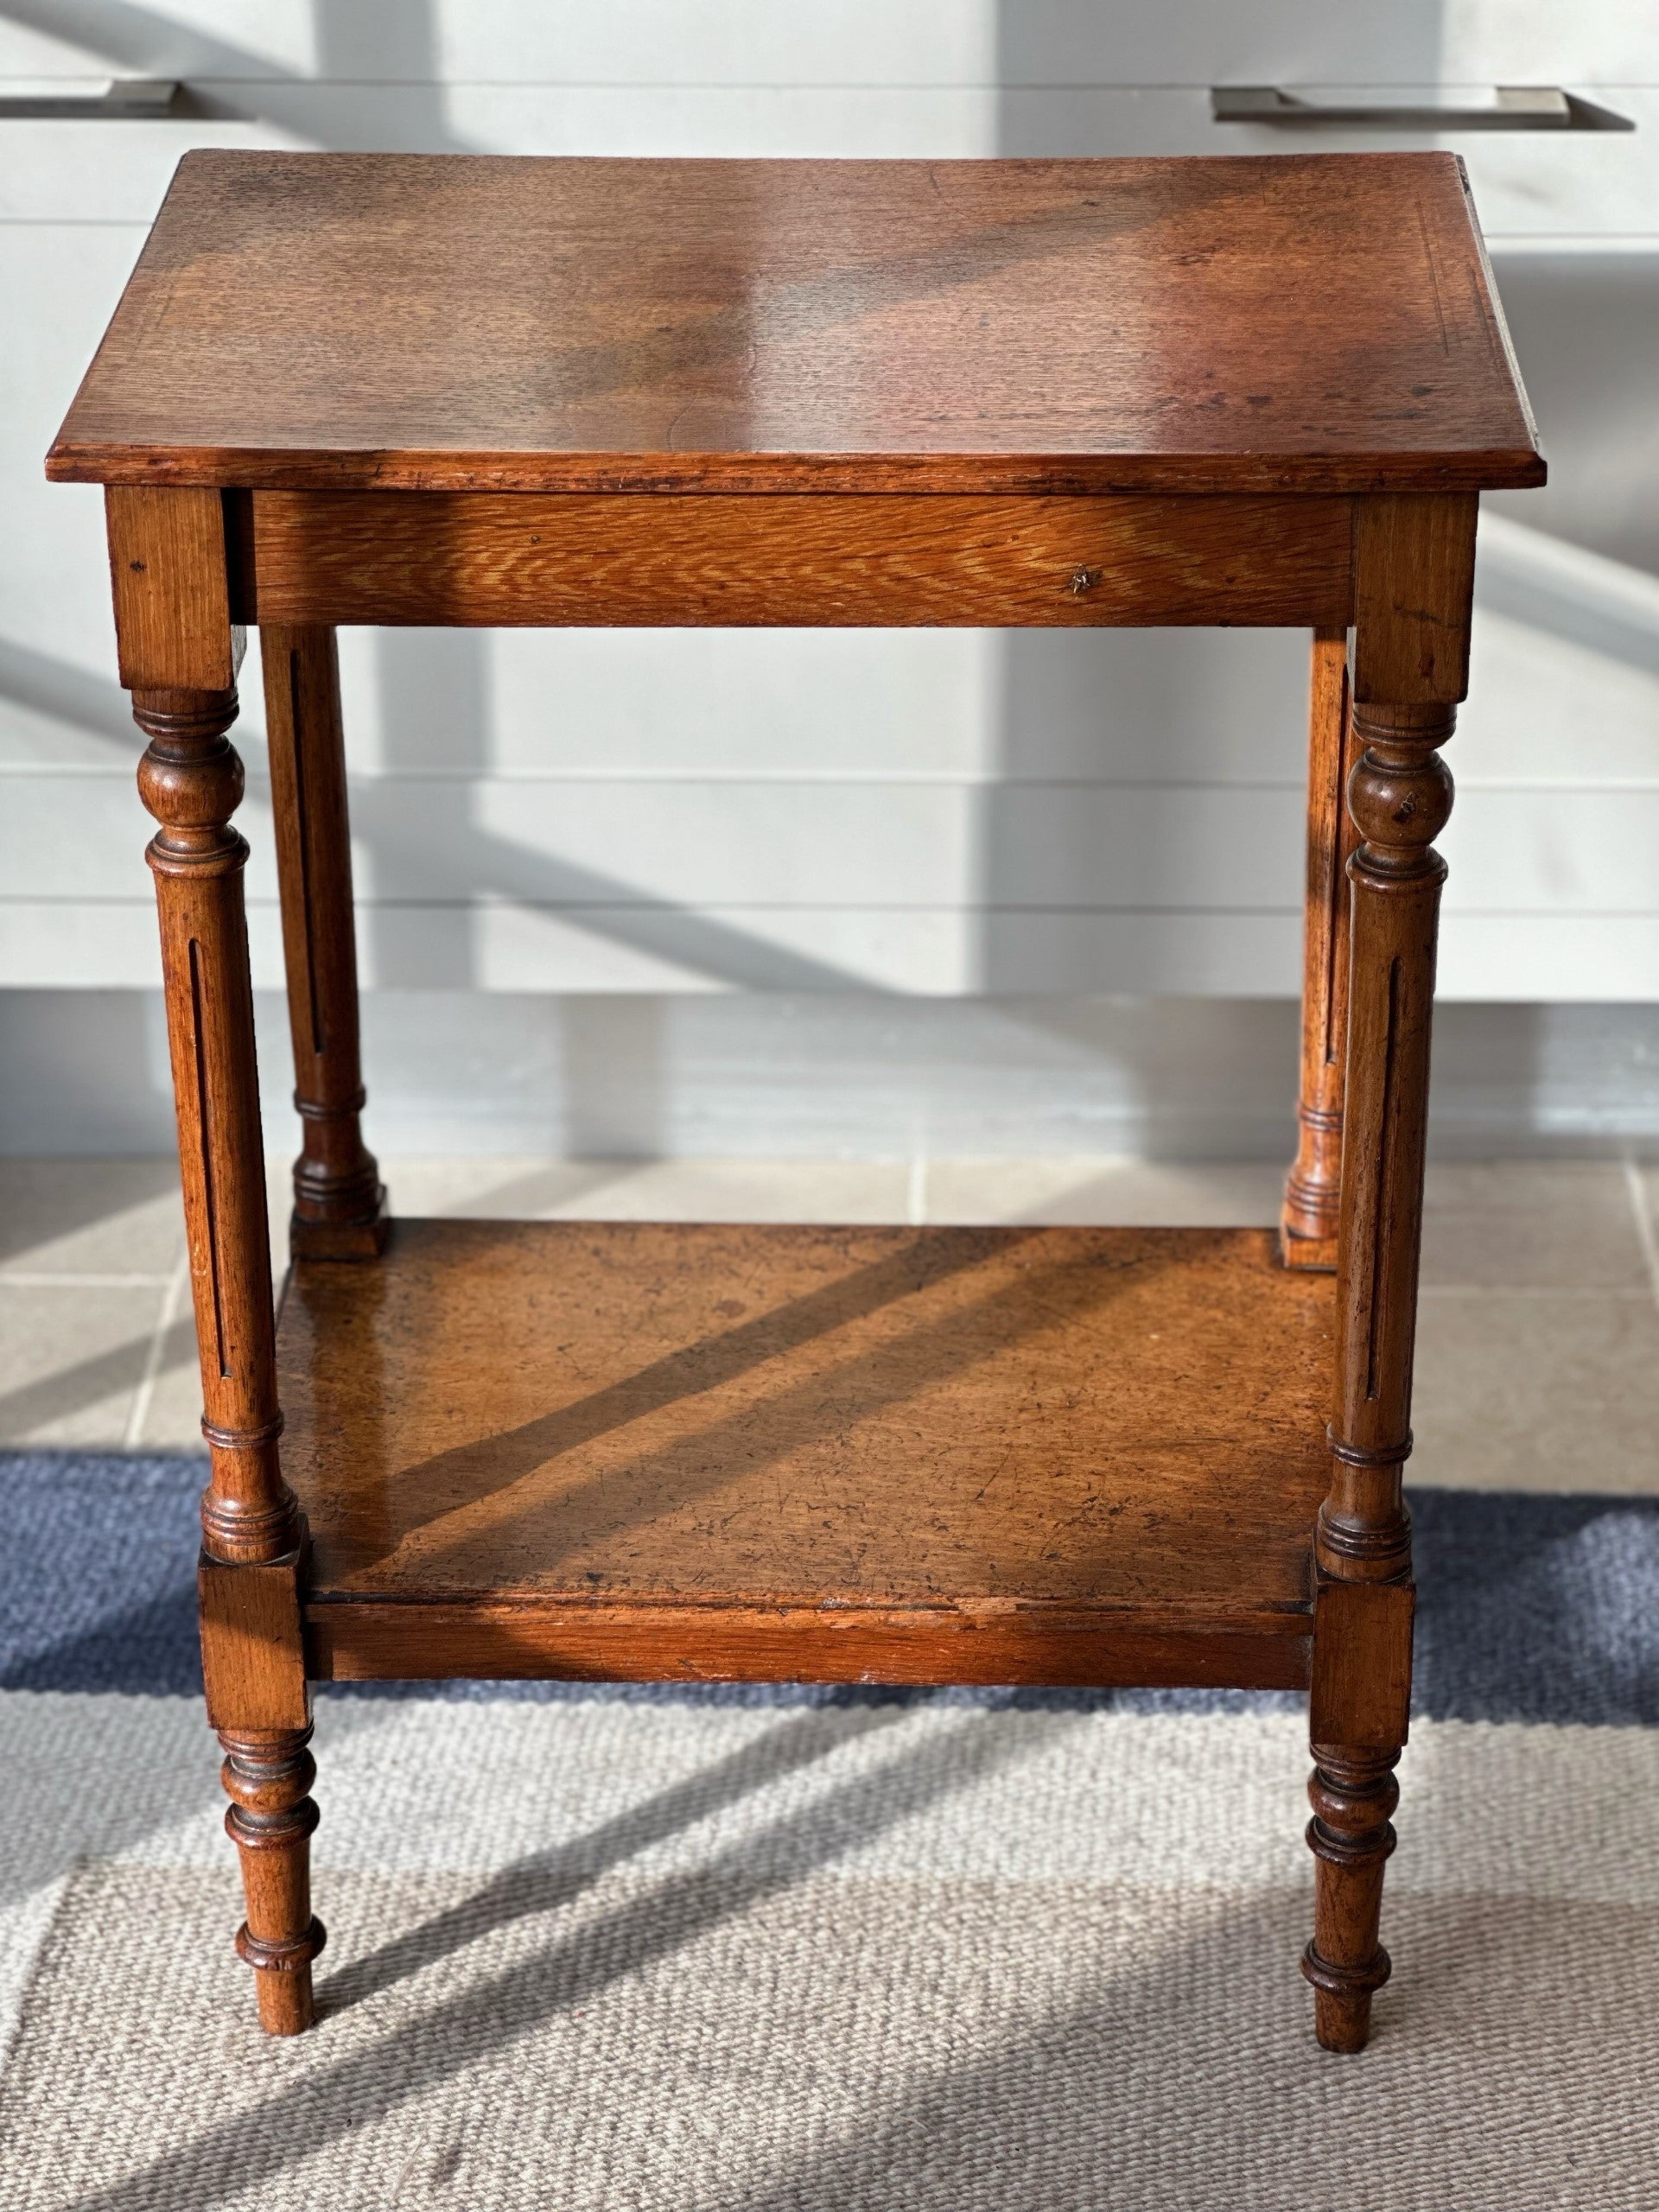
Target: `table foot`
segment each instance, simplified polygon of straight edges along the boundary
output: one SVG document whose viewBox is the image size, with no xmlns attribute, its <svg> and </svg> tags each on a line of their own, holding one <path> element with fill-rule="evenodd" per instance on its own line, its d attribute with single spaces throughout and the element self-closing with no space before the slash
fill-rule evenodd
<svg viewBox="0 0 1659 2212">
<path fill-rule="evenodd" d="M 1315 1990 L 1315 2033 L 1322 2048 L 1357 2052 L 1369 2040 L 1372 1994 L 1389 1978 L 1390 1961 L 1378 1937 L 1384 1867 L 1396 1841 L 1390 1818 L 1399 1797 L 1393 1770 L 1399 1755 L 1349 1751 L 1316 1745 L 1308 1794 L 1314 1811 L 1306 1835 L 1317 1860 L 1314 1937 L 1303 1955 L 1300 1970 Z"/>
<path fill-rule="evenodd" d="M 309 1840 L 319 1817 L 308 1791 L 316 1774 L 307 1729 L 246 1735 L 221 1730 L 219 1738 L 227 1754 L 222 1770 L 223 1785 L 232 1801 L 225 1824 L 240 1855 L 247 1916 L 235 1940 L 238 1954 L 255 1972 L 260 2025 L 270 2034 L 291 2036 L 309 2028 L 315 2017 L 310 1964 L 323 1948 L 326 1933 L 309 1909 Z"/>
</svg>

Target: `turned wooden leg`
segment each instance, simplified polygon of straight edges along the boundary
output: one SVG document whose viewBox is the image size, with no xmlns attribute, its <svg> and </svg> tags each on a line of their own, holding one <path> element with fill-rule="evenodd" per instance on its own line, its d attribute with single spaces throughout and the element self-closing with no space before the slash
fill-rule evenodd
<svg viewBox="0 0 1659 2212">
<path fill-rule="evenodd" d="M 236 716 L 240 632 L 232 627 L 224 500 L 205 487 L 116 486 L 106 490 L 106 516 L 121 680 L 149 742 L 138 771 L 139 794 L 158 828 L 147 850 L 156 895 L 185 1217 L 211 1471 L 201 1503 L 200 1625 L 208 1719 L 232 1750 L 231 1783 L 247 1883 L 250 1957 L 267 2026 L 292 2033 L 311 2019 L 308 1962 L 321 1941 L 306 1896 L 308 1761 L 298 1765 L 311 1726 L 300 1610 L 304 1520 L 280 1467 L 271 1274 L 243 878 L 248 848 L 231 822 L 243 793 L 243 766 L 226 734 Z"/>
<path fill-rule="evenodd" d="M 310 1910 L 308 1842 L 319 1815 L 308 1792 L 315 1773 L 308 1727 L 253 1736 L 222 1729 L 218 1733 L 226 1755 L 222 1770 L 223 1786 L 232 1802 L 225 1819 L 227 1832 L 238 1848 L 248 1916 L 236 1936 L 238 1954 L 255 1970 L 260 2023 L 269 2034 L 292 2035 L 310 2026 L 314 2016 L 311 1963 L 324 1947 L 325 1931 Z"/>
<path fill-rule="evenodd" d="M 1349 867 L 1353 889 L 1349 1053 L 1338 1294 L 1338 1368 L 1332 1488 L 1319 1516 L 1312 1732 L 1315 1765 L 1309 1841 L 1318 1860 L 1315 1935 L 1303 1967 L 1316 1992 L 1316 2031 L 1325 2048 L 1357 2051 L 1368 2037 L 1372 1993 L 1389 1973 L 1378 1931 L 1384 1862 L 1393 1847 L 1394 1765 L 1406 1738 L 1410 1684 L 1411 1561 L 1401 1473 L 1411 1446 L 1409 1416 L 1426 1132 L 1436 918 L 1445 867 L 1431 843 L 1449 814 L 1452 783 L 1436 747 L 1452 731 L 1454 709 L 1356 707 L 1355 730 L 1364 749 L 1354 770 L 1350 798 L 1361 840 Z"/>
<path fill-rule="evenodd" d="M 1316 1993 L 1316 2034 L 1326 2049 L 1358 2051 L 1369 2037 L 1372 1996 L 1390 1969 L 1378 1936 L 1384 1866 L 1394 1845 L 1395 1764 L 1408 1736 L 1414 1588 L 1402 1471 L 1408 1456 L 1437 922 L 1445 866 L 1432 845 L 1451 811 L 1452 780 L 1440 754 L 1466 687 L 1477 505 L 1471 494 L 1389 493 L 1357 501 L 1351 770 L 1347 796 L 1357 842 L 1346 867 L 1351 889 L 1338 1239 L 1332 1482 L 1316 1525 L 1313 1656 L 1309 1718 L 1314 1765 L 1308 1840 L 1316 1859 L 1315 1931 L 1302 1967 Z"/>
<path fill-rule="evenodd" d="M 385 1198 L 376 1162 L 363 1143 L 359 1118 L 363 1107 L 348 816 L 335 633 L 327 626 L 267 626 L 261 632 L 289 1015 L 303 1150 L 295 1166 L 290 1243 L 294 1255 L 311 1259 L 372 1258 L 383 1249 L 386 1232 Z"/>
<path fill-rule="evenodd" d="M 312 2018 L 308 1964 L 322 1938 L 310 1915 L 307 1879 L 309 1714 L 298 1600 L 304 1523 L 280 1468 L 270 1266 L 243 880 L 247 847 L 229 820 L 242 795 L 242 765 L 226 735 L 237 711 L 234 689 L 209 692 L 133 691 L 134 716 L 150 740 L 138 773 L 143 800 L 160 826 L 147 851 L 156 888 L 188 1237 L 212 1472 L 202 1503 L 201 1629 L 209 1718 L 231 1752 L 225 1776 L 234 1801 L 231 1830 L 241 1847 L 249 1912 L 241 1952 L 256 1968 L 262 2022 L 275 2032 L 295 2033 Z"/>
<path fill-rule="evenodd" d="M 1357 837 L 1344 797 L 1352 761 L 1347 632 L 1324 628 L 1314 632 L 1311 664 L 1303 980 L 1297 1154 L 1287 1177 L 1280 1229 L 1284 1263 L 1295 1268 L 1332 1271 L 1337 1263 L 1348 988 L 1349 887 L 1345 867 Z"/>
</svg>

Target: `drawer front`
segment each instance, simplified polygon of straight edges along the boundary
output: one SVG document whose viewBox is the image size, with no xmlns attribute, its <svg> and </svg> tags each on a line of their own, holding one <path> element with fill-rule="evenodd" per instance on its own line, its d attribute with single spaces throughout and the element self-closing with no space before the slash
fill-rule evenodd
<svg viewBox="0 0 1659 2212">
<path fill-rule="evenodd" d="M 1020 498 L 800 495 L 729 496 L 258 493 L 232 504 L 243 551 L 235 619 L 267 622 L 395 623 L 439 626 L 1135 626 L 1150 624 L 1346 625 L 1353 607 L 1351 504 L 1345 499 Z"/>
</svg>

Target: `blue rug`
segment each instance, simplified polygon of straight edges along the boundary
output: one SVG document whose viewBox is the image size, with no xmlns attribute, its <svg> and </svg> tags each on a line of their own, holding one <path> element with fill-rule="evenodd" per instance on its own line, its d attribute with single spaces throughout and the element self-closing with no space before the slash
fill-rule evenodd
<svg viewBox="0 0 1659 2212">
<path fill-rule="evenodd" d="M 1414 1710 L 1425 1719 L 1659 1726 L 1659 1499 L 1425 1491 L 1412 1496 L 1419 1590 Z M 6 1568 L 0 1599 L 0 1689 L 177 1694 L 200 1691 L 194 1592 L 196 1510 L 205 1466 L 199 1458 L 37 1452 L 0 1454 L 0 1540 Z M 331 1695 L 553 1700 L 568 1698 L 766 1704 L 909 1702 L 944 1693 L 672 1686 L 598 1689 L 585 1684 L 339 1685 Z M 950 1700 L 1042 1709 L 1226 1710 L 1298 1702 L 1274 1692 L 949 1692 Z"/>
</svg>

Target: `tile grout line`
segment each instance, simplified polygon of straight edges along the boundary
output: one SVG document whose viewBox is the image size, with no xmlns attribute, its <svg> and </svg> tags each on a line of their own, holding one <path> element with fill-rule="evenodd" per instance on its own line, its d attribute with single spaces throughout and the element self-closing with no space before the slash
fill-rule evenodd
<svg viewBox="0 0 1659 2212">
<path fill-rule="evenodd" d="M 1656 1306 L 1659 1308 L 1659 1239 L 1656 1235 L 1638 1166 L 1633 1156 L 1627 1154 L 1623 1162 L 1625 1186 L 1632 1208 L 1636 1230 L 1648 1271 L 1650 1287 Z"/>
<path fill-rule="evenodd" d="M 146 1288 L 166 1290 L 173 1285 L 173 1274 L 124 1274 L 89 1273 L 62 1273 L 22 1271 L 0 1271 L 0 1288 L 48 1289 Z"/>
<path fill-rule="evenodd" d="M 189 1264 L 188 1253 L 181 1258 L 168 1281 L 142 1375 L 130 1408 L 122 1448 L 133 1452 L 140 1447 L 165 1353 L 167 1338 L 178 1315 L 183 1291 L 188 1281 Z"/>
</svg>

